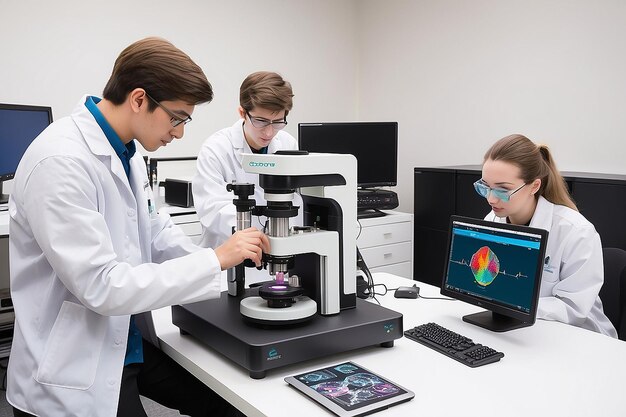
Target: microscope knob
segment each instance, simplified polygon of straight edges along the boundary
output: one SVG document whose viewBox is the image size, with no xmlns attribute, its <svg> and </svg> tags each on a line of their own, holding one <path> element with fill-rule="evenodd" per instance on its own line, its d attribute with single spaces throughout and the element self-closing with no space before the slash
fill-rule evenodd
<svg viewBox="0 0 626 417">
<path fill-rule="evenodd" d="M 299 287 L 301 286 L 300 281 L 300 279 L 298 275 L 292 275 L 288 277 L 288 282 L 290 286 L 295 287 Z"/>
</svg>

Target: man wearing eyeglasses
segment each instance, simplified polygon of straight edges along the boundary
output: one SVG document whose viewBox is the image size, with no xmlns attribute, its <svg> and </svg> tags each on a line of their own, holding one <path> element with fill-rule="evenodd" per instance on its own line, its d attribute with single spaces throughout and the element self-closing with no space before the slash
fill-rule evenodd
<svg viewBox="0 0 626 417">
<path fill-rule="evenodd" d="M 279 150 L 297 150 L 297 142 L 295 138 L 283 130 L 287 124 L 287 117 L 292 107 L 293 92 L 290 83 L 286 81 L 277 73 L 261 71 L 250 74 L 242 83 L 240 89 L 240 105 L 238 109 L 240 119 L 231 126 L 217 132 L 207 139 L 201 148 L 197 161 L 197 173 L 193 180 L 193 190 L 194 204 L 202 225 L 203 232 L 200 246 L 211 247 L 225 241 L 231 234 L 236 221 L 236 211 L 233 202 L 233 194 L 226 190 L 226 184 L 234 181 L 255 184 L 255 199 L 258 205 L 265 205 L 263 189 L 259 187 L 259 175 L 244 172 L 241 162 L 243 153 L 254 153 L 271 154 Z M 253 225 L 262 228 L 265 219 L 253 219 Z M 293 206 L 301 206 L 302 202 L 300 195 L 295 195 Z M 292 222 L 301 224 L 301 215 Z M 247 282 L 254 282 L 254 277 Z"/>
<path fill-rule="evenodd" d="M 267 237 L 254 227 L 238 232 L 215 249 L 197 247 L 164 213 L 156 213 L 143 158 L 136 150 L 136 142 L 150 152 L 182 136 L 196 104 L 211 102 L 214 92 L 202 70 L 185 53 L 161 38 L 147 38 L 131 44 L 119 55 L 102 97 L 84 96 L 72 114 L 53 123 L 34 140 L 19 164 L 9 205 L 11 292 L 16 320 L 7 376 L 7 400 L 14 408 L 14 416 L 146 417 L 140 394 L 189 416 L 240 416 L 237 410 L 160 350 L 149 311 L 166 306 L 196 302 L 216 297 L 222 292 L 221 272 L 248 259 L 260 266 L 262 252 L 270 247 Z"/>
</svg>

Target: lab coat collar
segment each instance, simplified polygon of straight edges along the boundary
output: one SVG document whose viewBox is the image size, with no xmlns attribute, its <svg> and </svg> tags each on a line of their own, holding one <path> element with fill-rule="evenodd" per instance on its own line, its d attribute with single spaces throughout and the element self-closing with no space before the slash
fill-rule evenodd
<svg viewBox="0 0 626 417">
<path fill-rule="evenodd" d="M 114 150 L 106 138 L 102 130 L 91 113 L 90 113 L 85 104 L 88 95 L 84 95 L 74 110 L 71 116 L 81 132 L 87 145 L 95 155 L 104 156 L 114 156 L 115 154 Z"/>
<path fill-rule="evenodd" d="M 228 136 L 231 143 L 234 149 L 240 150 L 246 152 L 250 150 L 250 148 L 245 139 L 243 132 L 243 123 L 244 119 L 239 119 L 233 124 L 232 129 L 233 130 L 232 134 Z"/>
<path fill-rule="evenodd" d="M 243 125 L 244 119 L 240 119 L 235 122 L 231 129 L 233 130 L 232 134 L 228 136 L 230 140 L 232 146 L 235 151 L 236 158 L 240 166 L 241 166 L 244 153 L 252 153 L 251 149 L 246 140 L 243 131 Z"/>
<path fill-rule="evenodd" d="M 128 179 L 121 161 L 110 144 L 101 128 L 85 105 L 88 95 L 84 95 L 78 104 L 71 116 L 81 133 L 85 141 L 91 152 L 95 155 L 104 157 L 104 160 L 108 160 L 109 168 L 114 175 L 120 179 L 121 183 L 125 184 L 128 190 L 132 193 Z"/>
<path fill-rule="evenodd" d="M 539 196 L 536 208 L 529 226 L 545 230 L 550 231 L 552 224 L 553 215 L 554 209 L 554 204 L 545 199 L 543 196 Z"/>
</svg>

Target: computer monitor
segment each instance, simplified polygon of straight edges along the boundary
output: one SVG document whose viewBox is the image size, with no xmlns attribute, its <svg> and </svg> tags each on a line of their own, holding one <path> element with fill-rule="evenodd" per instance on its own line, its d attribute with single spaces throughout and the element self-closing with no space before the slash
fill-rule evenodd
<svg viewBox="0 0 626 417">
<path fill-rule="evenodd" d="M 19 162 L 30 143 L 52 122 L 52 111 L 50 107 L 9 104 L 4 104 L 0 103 L 0 203 L 6 203 L 8 200 L 8 195 L 2 194 L 2 182 L 13 178 Z"/>
<path fill-rule="evenodd" d="M 398 122 L 325 122 L 323 123 L 299 123 L 298 130 L 299 148 L 310 152 L 321 153 L 336 153 L 351 154 L 355 156 L 358 162 L 357 183 L 360 188 L 370 188 L 397 185 L 398 135 Z"/>
<path fill-rule="evenodd" d="M 463 320 L 490 330 L 501 332 L 532 325 L 535 321 L 548 234 L 546 230 L 522 226 L 487 221 L 452 215 L 450 224 L 447 259 L 441 290 L 441 294 L 479 306 L 488 310 L 464 316 Z"/>
</svg>

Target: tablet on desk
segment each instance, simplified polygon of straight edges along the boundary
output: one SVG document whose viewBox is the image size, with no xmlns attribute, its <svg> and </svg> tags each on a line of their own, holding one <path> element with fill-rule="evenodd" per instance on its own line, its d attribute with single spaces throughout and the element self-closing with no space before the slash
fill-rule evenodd
<svg viewBox="0 0 626 417">
<path fill-rule="evenodd" d="M 353 362 L 346 362 L 336 365 L 284 378 L 285 381 L 303 393 L 316 401 L 340 417 L 350 417 L 367 415 L 394 405 L 411 400 L 414 396 L 413 392 L 370 371 Z"/>
</svg>

